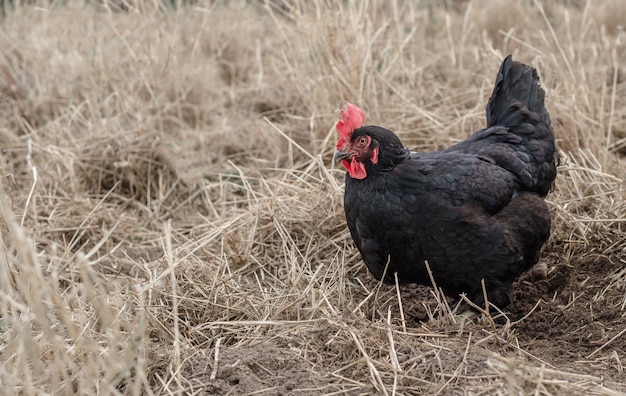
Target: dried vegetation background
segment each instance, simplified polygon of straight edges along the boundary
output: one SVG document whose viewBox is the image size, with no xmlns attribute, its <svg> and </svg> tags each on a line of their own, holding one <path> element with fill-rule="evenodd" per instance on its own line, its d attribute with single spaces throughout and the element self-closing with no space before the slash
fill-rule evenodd
<svg viewBox="0 0 626 396">
<path fill-rule="evenodd" d="M 231 395 L 324 394 L 584 394 L 613 395 L 626 393 L 626 58 L 626 1 L 308 1 L 219 1 L 172 7 L 155 1 L 130 0 L 113 4 L 53 3 L 7 7 L 0 31 L 0 238 L 0 392 L 7 394 L 227 394 Z M 524 277 L 515 287 L 515 303 L 503 313 L 492 312 L 472 321 L 458 319 L 429 288 L 378 285 L 365 270 L 347 232 L 342 208 L 343 172 L 332 165 L 336 124 L 344 98 L 365 108 L 369 122 L 392 128 L 414 150 L 435 150 L 459 141 L 484 125 L 484 107 L 501 60 L 508 54 L 539 69 L 563 159 L 555 191 L 548 197 L 554 220 L 553 235 L 544 255 L 549 279 L 537 283 Z"/>
</svg>

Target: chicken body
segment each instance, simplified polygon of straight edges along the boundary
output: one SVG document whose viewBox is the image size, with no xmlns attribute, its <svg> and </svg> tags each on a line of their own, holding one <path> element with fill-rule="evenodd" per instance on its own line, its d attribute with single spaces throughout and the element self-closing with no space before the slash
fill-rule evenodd
<svg viewBox="0 0 626 396">
<path fill-rule="evenodd" d="M 488 300 L 500 308 L 511 303 L 511 285 L 516 278 L 538 262 L 541 249 L 549 237 L 551 223 L 549 210 L 544 200 L 556 177 L 557 154 L 549 115 L 544 105 L 544 92 L 534 69 L 507 57 L 500 67 L 492 96 L 487 104 L 487 128 L 476 132 L 466 140 L 442 151 L 411 153 L 393 132 L 379 126 L 362 126 L 365 116 L 362 110 L 350 104 L 337 128 L 340 134 L 335 158 L 342 161 L 347 170 L 344 201 L 345 214 L 351 235 L 367 267 L 376 278 L 394 284 L 394 272 L 401 283 L 431 284 L 425 263 L 427 261 L 438 286 L 451 298 L 465 292 L 469 299 L 481 306 L 485 304 L 481 281 L 485 283 Z"/>
</svg>

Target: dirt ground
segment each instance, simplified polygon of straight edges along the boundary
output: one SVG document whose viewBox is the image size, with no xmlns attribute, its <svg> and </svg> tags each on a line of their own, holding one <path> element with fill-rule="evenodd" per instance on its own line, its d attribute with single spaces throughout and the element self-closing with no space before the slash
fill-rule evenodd
<svg viewBox="0 0 626 396">
<path fill-rule="evenodd" d="M 564 263 L 555 257 L 549 257 L 551 264 L 549 276 L 547 280 L 536 283 L 521 281 L 517 286 L 514 303 L 510 307 L 510 318 L 515 324 L 513 328 L 520 346 L 539 360 L 550 366 L 589 374 L 609 381 L 624 382 L 624 370 L 617 355 L 626 349 L 626 316 L 623 307 L 626 302 L 624 290 L 609 286 L 625 274 L 623 265 L 613 263 L 605 257 L 577 259 Z M 593 358 L 600 354 L 608 357 L 600 362 Z M 626 390 L 623 384 L 620 390 Z"/>
<path fill-rule="evenodd" d="M 536 280 L 525 274 L 514 286 L 514 302 L 505 310 L 506 316 L 494 315 L 495 326 L 500 330 L 506 327 L 511 330 L 502 338 L 485 342 L 484 349 L 473 346 L 471 356 L 466 362 L 464 372 L 466 376 L 483 377 L 492 350 L 498 351 L 502 356 L 519 356 L 542 367 L 585 375 L 619 394 L 626 391 L 625 374 L 619 356 L 626 347 L 626 315 L 621 307 L 626 303 L 624 291 L 610 286 L 624 275 L 624 267 L 602 256 L 595 258 L 574 259 L 569 262 L 549 254 L 544 260 L 548 265 L 548 277 L 544 280 Z M 309 395 L 324 394 L 336 391 L 349 394 L 366 394 L 375 390 L 358 386 L 351 392 L 336 386 L 334 376 L 324 370 L 324 364 L 316 364 L 315 360 L 303 355 L 297 341 L 287 336 L 249 346 L 218 348 L 217 369 L 215 363 L 215 349 L 206 350 L 189 361 L 185 368 L 190 372 L 187 378 L 196 378 L 200 383 L 211 384 L 201 393 L 223 395 L 242 394 L 284 395 L 288 394 Z M 400 286 L 408 332 L 423 330 L 448 334 L 467 340 L 459 331 L 470 335 L 492 330 L 484 317 L 475 318 L 461 326 L 450 322 L 450 317 L 429 319 L 427 311 L 433 312 L 437 307 L 431 288 L 419 286 Z M 442 394 L 465 394 L 468 390 L 462 385 L 449 384 L 447 388 L 437 389 Z M 446 366 L 460 366 L 462 360 L 459 351 L 452 350 L 443 358 L 457 361 L 445 362 Z M 363 270 L 356 275 L 367 285 L 373 288 L 378 286 L 374 279 Z M 399 314 L 396 302 L 391 298 L 380 309 L 391 308 L 396 320 Z M 390 290 L 394 294 L 391 286 L 381 285 L 381 295 Z M 410 351 L 404 351 L 405 359 L 409 359 Z M 314 331 L 333 331 L 331 327 Z M 598 355 L 605 357 L 597 360 Z"/>
</svg>

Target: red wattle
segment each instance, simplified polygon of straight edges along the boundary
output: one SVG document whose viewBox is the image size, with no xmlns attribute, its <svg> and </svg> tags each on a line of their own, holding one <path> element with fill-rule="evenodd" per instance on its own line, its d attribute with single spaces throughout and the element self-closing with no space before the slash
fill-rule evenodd
<svg viewBox="0 0 626 396">
<path fill-rule="evenodd" d="M 342 164 L 346 169 L 352 178 L 360 180 L 364 179 L 367 175 L 364 164 L 356 159 L 352 158 L 350 161 L 346 160 L 342 160 Z"/>
</svg>

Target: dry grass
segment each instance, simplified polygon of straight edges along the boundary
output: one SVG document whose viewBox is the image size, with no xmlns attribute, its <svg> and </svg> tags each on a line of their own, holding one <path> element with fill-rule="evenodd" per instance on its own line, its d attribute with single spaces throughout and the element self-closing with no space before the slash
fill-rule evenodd
<svg viewBox="0 0 626 396">
<path fill-rule="evenodd" d="M 7 394 L 364 394 L 619 394 L 626 391 L 624 376 L 626 334 L 626 68 L 626 3 L 620 0 L 555 2 L 480 0 L 466 2 L 408 1 L 332 2 L 295 0 L 256 2 L 222 1 L 166 10 L 153 1 L 130 1 L 128 12 L 109 12 L 101 5 L 23 6 L 5 16 L 0 33 L 1 214 L 0 289 L 0 389 Z M 450 308 L 428 290 L 378 285 L 365 271 L 348 235 L 342 209 L 343 171 L 332 166 L 336 121 L 344 98 L 365 108 L 369 122 L 396 130 L 406 144 L 418 150 L 433 150 L 460 140 L 484 124 L 483 110 L 501 59 L 507 54 L 538 67 L 564 160 L 550 202 L 554 219 L 553 236 L 545 254 L 553 279 L 567 279 L 568 287 L 552 282 L 533 300 L 534 285 L 520 284 L 518 311 L 468 322 L 449 315 Z M 546 335 L 536 327 L 543 322 L 557 333 Z M 431 321 L 419 322 L 412 317 L 420 309 Z"/>
</svg>

